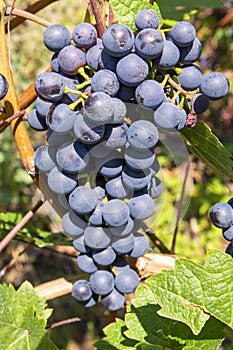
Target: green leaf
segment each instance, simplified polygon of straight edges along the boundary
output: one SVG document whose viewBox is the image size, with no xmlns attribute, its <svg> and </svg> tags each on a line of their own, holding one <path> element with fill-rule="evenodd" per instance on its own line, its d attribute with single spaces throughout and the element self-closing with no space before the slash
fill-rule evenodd
<svg viewBox="0 0 233 350">
<path fill-rule="evenodd" d="M 159 18 L 161 25 L 163 22 L 161 13 L 157 4 L 151 5 L 149 1 L 147 0 L 134 0 L 136 1 L 128 0 L 110 0 L 110 4 L 114 13 L 115 16 L 119 22 L 124 24 L 128 26 L 134 31 L 136 30 L 135 22 L 135 17 L 137 13 L 141 10 L 146 9 L 153 9 L 157 14 Z"/>
<path fill-rule="evenodd" d="M 70 240 L 63 234 L 58 232 L 54 233 L 49 231 L 45 231 L 34 225 L 30 221 L 18 232 L 18 237 L 25 238 L 37 246 L 41 248 L 50 245 L 70 245 Z M 22 218 L 22 214 L 18 213 L 10 212 L 5 213 L 0 213 L 0 239 L 3 239 L 14 226 L 19 223 Z"/>
<path fill-rule="evenodd" d="M 198 0 L 194 2 L 190 0 L 172 0 L 172 2 L 169 0 L 158 0 L 156 1 L 164 18 L 174 19 L 178 21 L 183 19 L 184 15 L 188 13 L 192 10 L 199 8 L 222 8 L 224 7 L 223 3 L 219 0 Z M 178 9 L 175 8 L 178 7 Z"/>
<path fill-rule="evenodd" d="M 191 328 L 194 334 L 199 334 L 208 319 L 212 316 L 224 323 L 231 328 L 233 328 L 233 281 L 231 277 L 233 273 L 233 260 L 229 255 L 217 250 L 213 250 L 208 253 L 206 262 L 204 267 L 188 260 L 183 258 L 177 259 L 176 263 L 175 270 L 171 271 L 164 271 L 160 274 L 151 277 L 145 281 L 154 294 L 157 301 L 161 308 L 157 313 L 162 316 L 185 323 Z"/>
<path fill-rule="evenodd" d="M 98 341 L 95 345 L 96 349 L 103 350 L 134 350 L 137 343 L 137 341 L 130 339 L 127 338 L 123 333 L 126 329 L 124 321 L 120 320 L 121 319 L 116 319 L 115 323 L 113 323 L 109 325 L 104 328 L 104 333 L 105 333 L 107 337 L 102 340 Z"/>
<path fill-rule="evenodd" d="M 0 333 L 1 335 L 0 350 L 5 350 L 9 349 L 14 350 L 56 350 L 57 348 L 54 343 L 50 340 L 48 332 L 45 329 L 47 319 L 51 314 L 51 309 L 46 309 L 45 298 L 39 297 L 29 282 L 24 282 L 17 291 L 16 291 L 12 285 L 0 285 L 0 303 L 1 307 L 0 320 Z"/>
<path fill-rule="evenodd" d="M 184 128 L 181 132 L 181 134 L 191 152 L 201 159 L 201 161 L 213 169 L 217 174 L 222 175 L 227 175 L 231 179 L 233 179 L 233 159 L 230 153 L 223 145 L 219 140 L 212 132 L 211 130 L 205 123 L 198 121 L 194 128 Z"/>
</svg>

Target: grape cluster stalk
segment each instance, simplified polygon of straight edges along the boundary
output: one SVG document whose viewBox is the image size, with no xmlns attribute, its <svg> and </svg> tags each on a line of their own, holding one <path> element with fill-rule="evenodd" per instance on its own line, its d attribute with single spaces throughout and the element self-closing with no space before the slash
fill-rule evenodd
<svg viewBox="0 0 233 350">
<path fill-rule="evenodd" d="M 202 46 L 196 35 L 196 31 L 193 25 L 186 21 L 180 21 L 171 28 L 163 28 L 155 11 L 148 8 L 139 12 L 134 19 L 137 30 L 135 34 L 126 24 L 117 23 L 110 25 L 99 39 L 95 26 L 85 22 L 77 24 L 71 35 L 66 27 L 58 24 L 51 25 L 45 30 L 43 39 L 45 45 L 53 54 L 51 61 L 52 71 L 43 73 L 36 78 L 35 89 L 38 95 L 35 107 L 28 115 L 28 122 L 32 128 L 38 131 L 46 131 L 46 143 L 35 150 L 34 162 L 40 176 L 45 177 L 49 187 L 56 197 L 57 202 L 65 212 L 62 218 L 62 225 L 65 232 L 73 241 L 74 248 L 78 251 L 77 264 L 80 269 L 91 276 L 88 280 L 78 280 L 73 285 L 72 294 L 77 301 L 88 307 L 95 305 L 98 301 L 111 311 L 117 310 L 125 304 L 125 294 L 133 293 L 139 284 L 139 276 L 129 265 L 127 257 L 136 258 L 144 255 L 150 249 L 147 237 L 140 232 L 143 221 L 153 215 L 155 208 L 155 199 L 161 194 L 163 186 L 157 175 L 160 167 L 155 151 L 159 138 L 159 129 L 176 132 L 194 124 L 190 122 L 190 115 L 195 116 L 207 110 L 210 100 L 216 100 L 225 96 L 229 89 L 228 79 L 221 73 L 215 71 L 204 76 L 196 61 L 200 58 Z M 132 105 L 136 106 L 134 113 L 129 109 Z"/>
</svg>

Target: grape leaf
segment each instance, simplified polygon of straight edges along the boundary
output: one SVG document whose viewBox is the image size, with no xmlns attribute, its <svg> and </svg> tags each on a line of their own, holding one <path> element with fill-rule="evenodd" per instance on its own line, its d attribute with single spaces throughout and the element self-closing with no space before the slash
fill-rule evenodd
<svg viewBox="0 0 233 350">
<path fill-rule="evenodd" d="M 30 222 L 28 222 L 19 232 L 17 237 L 25 238 L 37 246 L 42 248 L 49 245 L 70 245 L 70 240 L 63 234 L 58 232 L 54 233 L 49 231 L 45 231 L 37 227 Z M 0 213 L 0 239 L 3 239 L 14 226 L 19 223 L 22 218 L 22 214 L 18 213 L 10 212 L 5 213 Z"/>
<path fill-rule="evenodd" d="M 137 13 L 141 10 L 146 9 L 153 9 L 157 14 L 159 18 L 161 25 L 163 22 L 161 13 L 157 4 L 151 5 L 148 0 L 137 0 L 133 1 L 129 0 L 122 1 L 124 0 L 110 0 L 110 4 L 114 13 L 115 16 L 119 22 L 124 24 L 128 26 L 134 31 L 136 30 L 135 22 L 135 17 Z"/>
<path fill-rule="evenodd" d="M 175 270 L 171 271 L 164 271 L 160 274 L 151 277 L 147 279 L 147 284 L 154 294 L 157 301 L 161 308 L 158 312 L 159 315 L 182 322 L 188 325 L 196 336 L 201 331 L 208 319 L 212 316 L 224 323 L 232 329 L 233 327 L 233 307 L 232 303 L 233 297 L 233 282 L 232 278 L 233 270 L 233 260 L 229 255 L 217 250 L 212 250 L 208 253 L 206 262 L 204 267 L 184 258 L 180 258 L 176 260 Z"/>
<path fill-rule="evenodd" d="M 137 343 L 137 341 L 130 339 L 127 338 L 123 333 L 126 329 L 124 321 L 120 320 L 121 319 L 116 319 L 115 323 L 110 324 L 103 329 L 104 333 L 108 336 L 107 337 L 95 343 L 95 345 L 96 349 L 103 350 L 134 350 Z"/>
<path fill-rule="evenodd" d="M 219 0 L 198 0 L 194 2 L 190 0 L 173 0 L 171 4 L 171 0 L 157 0 L 156 2 L 159 6 L 161 13 L 162 11 L 163 18 L 165 18 L 174 19 L 178 21 L 183 19 L 184 15 L 197 8 L 223 8 L 224 6 L 223 2 Z M 178 7 L 178 9 L 175 8 Z"/>
<path fill-rule="evenodd" d="M 231 179 L 233 179 L 233 159 L 230 153 L 223 145 L 218 138 L 214 135 L 209 127 L 205 123 L 198 121 L 194 128 L 184 128 L 181 132 L 181 134 L 191 152 L 201 159 L 201 161 L 213 169 L 217 174 L 222 175 L 227 175 Z"/>
<path fill-rule="evenodd" d="M 8 349 L 15 350 L 56 350 L 57 348 L 54 343 L 50 340 L 48 332 L 45 329 L 47 319 L 51 314 L 51 309 L 46 308 L 45 298 L 39 297 L 29 282 L 24 282 L 17 291 L 16 291 L 12 285 L 0 285 L 0 303 L 1 307 L 0 320 L 0 333 L 1 335 L 0 350 L 4 350 Z"/>
</svg>

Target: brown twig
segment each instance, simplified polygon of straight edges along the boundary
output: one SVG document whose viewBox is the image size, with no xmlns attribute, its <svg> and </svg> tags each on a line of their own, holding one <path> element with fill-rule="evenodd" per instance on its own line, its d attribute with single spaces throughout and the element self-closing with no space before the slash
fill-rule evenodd
<svg viewBox="0 0 233 350">
<path fill-rule="evenodd" d="M 90 0 L 91 8 L 95 18 L 96 24 L 96 28 L 99 38 L 102 38 L 103 34 L 105 30 L 103 19 L 102 17 L 101 10 L 98 0 Z"/>
<path fill-rule="evenodd" d="M 19 230 L 23 228 L 27 222 L 31 219 L 37 210 L 42 206 L 43 202 L 42 200 L 39 200 L 35 206 L 29 211 L 26 214 L 21 220 L 18 224 L 16 224 L 14 228 L 7 234 L 0 243 L 0 253 L 6 247 L 19 231 Z"/>
<path fill-rule="evenodd" d="M 64 320 L 54 323 L 51 325 L 45 328 L 47 329 L 47 330 L 62 326 L 72 323 L 78 322 L 82 321 L 82 319 L 78 317 L 73 317 L 75 318 L 72 318 Z"/>
<path fill-rule="evenodd" d="M 1 129 L 5 128 L 6 126 L 10 125 L 11 122 L 15 119 L 20 118 L 24 116 L 26 112 L 26 110 L 20 110 L 22 111 L 18 112 L 11 116 L 7 118 L 2 122 L 0 122 L 0 128 L 0 132 L 2 131 Z"/>
<path fill-rule="evenodd" d="M 172 243 L 170 252 L 171 254 L 175 254 L 175 250 L 176 240 L 178 232 L 180 217 L 181 217 L 182 207 L 185 191 L 188 175 L 190 167 L 190 162 L 188 161 L 185 169 L 185 173 L 183 182 L 182 187 L 180 198 L 178 205 L 177 213 L 175 230 L 174 231 Z"/>
<path fill-rule="evenodd" d="M 4 73 L 9 85 L 8 91 L 3 101 L 5 106 L 6 112 L 6 118 L 19 112 L 20 112 L 20 108 L 18 102 L 11 69 L 9 59 L 7 45 L 6 41 L 4 21 L 5 5 L 4 0 L 0 0 L 0 35 L 1 39 L 0 62 L 0 73 Z M 14 119 L 11 123 L 11 127 L 20 156 L 27 173 L 31 175 L 35 183 L 37 183 L 37 179 L 35 174 L 34 157 L 34 151 L 31 144 L 27 131 L 24 124 L 21 119 Z"/>
<path fill-rule="evenodd" d="M 28 244 L 18 255 L 11 259 L 11 261 L 2 268 L 0 272 L 0 279 L 4 276 L 9 269 L 15 264 L 20 257 L 22 255 L 33 246 L 30 244 Z"/>
<path fill-rule="evenodd" d="M 29 13 L 30 13 L 34 14 L 41 10 L 52 3 L 59 0 L 39 0 L 25 9 L 23 9 Z M 15 17 L 10 21 L 9 28 L 11 30 L 15 28 L 20 24 L 24 22 L 26 19 L 22 17 Z M 5 28 L 6 31 L 8 31 L 7 25 Z"/>
<path fill-rule="evenodd" d="M 52 23 L 42 18 L 24 10 L 19 9 L 17 8 L 7 7 L 5 11 L 5 14 L 8 15 L 13 15 L 24 18 L 46 27 L 49 27 Z"/>
</svg>

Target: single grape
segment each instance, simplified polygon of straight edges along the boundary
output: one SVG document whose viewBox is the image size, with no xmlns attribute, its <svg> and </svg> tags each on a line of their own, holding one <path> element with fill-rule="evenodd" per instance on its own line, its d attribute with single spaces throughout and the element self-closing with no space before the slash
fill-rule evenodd
<svg viewBox="0 0 233 350">
<path fill-rule="evenodd" d="M 149 72 L 148 64 L 142 58 L 137 55 L 133 53 L 130 54 L 120 59 L 116 67 L 116 73 L 119 80 L 122 84 L 131 87 L 135 87 L 145 80 Z"/>
<path fill-rule="evenodd" d="M 106 125 L 105 134 L 105 141 L 104 146 L 110 149 L 117 149 L 122 147 L 126 144 L 127 138 L 127 134 L 128 128 L 126 123 L 123 123 L 119 124 L 110 124 Z"/>
<path fill-rule="evenodd" d="M 157 67 L 165 70 L 172 69 L 178 63 L 180 56 L 180 52 L 178 48 L 172 41 L 166 40 L 165 39 L 163 49 L 161 53 L 157 58 L 153 59 L 153 65 Z"/>
<path fill-rule="evenodd" d="M 171 37 L 174 42 L 179 46 L 182 47 L 190 45 L 194 40 L 196 36 L 196 32 L 195 28 L 190 22 L 186 21 L 179 21 L 181 22 L 177 22 L 172 28 L 171 33 Z"/>
<path fill-rule="evenodd" d="M 129 218 L 129 209 L 127 205 L 122 200 L 118 199 L 112 199 L 105 203 L 105 204 L 103 212 L 103 217 L 106 222 L 107 223 L 111 226 L 116 227 L 124 225 L 128 220 Z"/>
<path fill-rule="evenodd" d="M 89 159 L 88 151 L 86 147 L 81 143 L 77 141 L 70 143 L 67 146 L 66 144 L 60 148 L 57 152 L 56 156 L 56 160 L 59 167 L 60 167 L 65 171 L 72 174 L 76 174 L 81 171 L 85 169 L 88 163 Z"/>
<path fill-rule="evenodd" d="M 131 29 L 127 26 L 123 24 L 111 24 L 105 31 L 102 38 L 103 45 L 106 51 L 111 55 L 115 57 L 122 57 L 126 55 L 130 52 L 133 47 L 134 43 L 134 35 Z"/>
<path fill-rule="evenodd" d="M 129 234 L 129 235 L 122 237 L 114 236 L 113 235 L 111 244 L 113 249 L 119 254 L 127 254 L 133 249 L 134 243 L 134 237 L 132 233 Z"/>
<path fill-rule="evenodd" d="M 119 57 L 115 57 L 111 55 L 104 49 L 101 52 L 100 56 L 99 54 L 99 60 L 98 65 L 100 69 L 105 69 L 109 70 L 113 72 L 116 72 L 116 66 L 120 58 Z"/>
<path fill-rule="evenodd" d="M 172 103 L 168 102 L 164 102 L 155 110 L 154 115 L 154 122 L 156 126 L 166 130 L 172 131 L 179 130 L 183 127 L 185 126 L 186 120 L 186 113 L 181 112 L 181 111 L 178 106 L 177 106 Z"/>
<path fill-rule="evenodd" d="M 155 176 L 153 176 L 148 186 L 148 194 L 154 199 L 160 196 L 163 190 L 163 185 L 160 179 Z"/>
<path fill-rule="evenodd" d="M 116 254 L 112 247 L 110 246 L 108 246 L 108 247 L 102 250 L 93 250 L 92 257 L 96 264 L 103 266 L 108 266 L 112 264 L 115 260 L 116 258 Z"/>
<path fill-rule="evenodd" d="M 229 241 L 232 241 L 233 239 L 233 223 L 230 227 L 226 228 L 225 227 L 222 231 L 222 234 L 225 239 Z"/>
<path fill-rule="evenodd" d="M 117 77 L 115 73 L 110 70 L 106 69 L 104 69 L 99 71 L 92 77 L 91 82 L 92 91 L 97 92 L 101 91 L 111 96 L 115 96 L 117 93 L 119 89 L 120 85 Z"/>
<path fill-rule="evenodd" d="M 162 36 L 159 31 L 153 28 L 146 28 L 142 30 L 136 35 L 135 41 L 135 45 L 136 51 L 138 55 L 146 59 L 153 59 L 157 57 L 162 53 L 164 46 L 164 40 Z"/>
<path fill-rule="evenodd" d="M 35 107 L 37 112 L 40 116 L 45 118 L 47 114 L 49 111 L 49 110 L 52 106 L 53 105 L 52 102 L 46 101 L 42 99 L 39 96 L 38 98 L 37 96 L 36 101 Z"/>
<path fill-rule="evenodd" d="M 43 37 L 43 41 L 45 45 L 49 50 L 54 52 L 58 52 L 64 47 L 70 44 L 70 33 L 68 29 L 64 26 L 59 24 L 53 24 L 45 29 Z"/>
<path fill-rule="evenodd" d="M 101 45 L 93 45 L 87 52 L 86 57 L 87 65 L 94 71 L 98 71 L 99 69 L 99 58 L 103 49 L 103 46 Z"/>
<path fill-rule="evenodd" d="M 89 284 L 90 282 L 90 286 L 93 292 L 99 295 L 104 295 L 108 294 L 113 290 L 114 286 L 114 277 L 112 273 L 108 271 L 103 270 L 99 270 L 91 274 Z"/>
<path fill-rule="evenodd" d="M 223 202 L 220 202 L 213 205 L 210 210 L 210 218 L 213 224 L 217 227 L 225 229 L 225 228 L 229 228 L 233 223 L 233 210 L 231 206 L 227 203 Z"/>
<path fill-rule="evenodd" d="M 135 95 L 135 87 L 126 86 L 122 84 L 120 84 L 120 87 L 116 96 L 118 98 L 122 101 L 127 102 L 134 99 Z"/>
<path fill-rule="evenodd" d="M 131 233 L 133 232 L 134 228 L 134 219 L 133 221 L 131 217 L 129 217 L 128 222 L 122 226 L 114 227 L 109 226 L 109 230 L 113 235 L 121 238 L 127 236 Z"/>
<path fill-rule="evenodd" d="M 85 66 L 86 62 L 86 55 L 84 51 L 83 51 L 79 48 L 73 45 L 69 45 L 67 46 L 66 46 L 59 52 L 58 57 L 58 62 L 60 70 L 66 74 L 70 75 L 74 75 L 77 74 L 78 69 L 81 67 Z"/>
<path fill-rule="evenodd" d="M 123 167 L 125 163 L 124 162 L 123 155 L 121 155 L 121 153 L 116 151 L 112 151 L 107 157 L 102 159 L 100 158 L 95 159 L 95 165 L 96 169 L 99 173 L 101 175 L 109 179 L 113 178 L 121 174 Z"/>
<path fill-rule="evenodd" d="M 126 117 L 127 111 L 125 103 L 118 98 L 114 97 L 113 96 L 112 101 L 114 105 L 114 112 L 111 123 L 116 124 L 121 123 L 123 122 L 125 117 Z"/>
<path fill-rule="evenodd" d="M 146 28 L 152 28 L 156 29 L 159 25 L 159 18 L 157 14 L 154 10 L 150 9 L 144 9 L 140 11 L 139 11 L 136 16 L 135 19 L 135 24 L 138 31 L 139 31 Z"/>
<path fill-rule="evenodd" d="M 179 61 L 184 64 L 191 64 L 198 60 L 201 54 L 202 49 L 202 45 L 199 39 L 196 37 L 192 43 L 190 45 L 180 48 L 180 56 Z"/>
<path fill-rule="evenodd" d="M 91 252 L 91 248 L 85 244 L 84 237 L 84 235 L 82 235 L 78 237 L 73 240 L 73 245 L 76 250 L 81 253 L 87 253 Z"/>
<path fill-rule="evenodd" d="M 148 251 L 149 247 L 149 242 L 145 235 L 141 234 L 142 233 L 135 232 L 134 235 L 134 246 L 132 250 L 128 255 L 133 258 L 138 258 L 144 255 Z"/>
<path fill-rule="evenodd" d="M 72 295 L 76 300 L 81 301 L 86 301 L 91 298 L 93 293 L 92 292 L 89 282 L 85 280 L 80 280 L 76 282 L 75 282 L 72 287 Z"/>
<path fill-rule="evenodd" d="M 148 108 L 155 109 L 163 102 L 164 98 L 164 91 L 161 85 L 156 81 L 148 79 L 148 80 L 143 81 L 142 83 L 138 85 L 135 91 L 135 98 L 138 104 Z"/>
<path fill-rule="evenodd" d="M 108 309 L 108 310 L 113 311 L 119 310 L 124 304 L 125 300 L 125 298 L 123 294 L 119 292 L 114 288 L 113 289 L 109 294 L 108 294 L 101 297 L 101 301 L 102 305 Z"/>
<path fill-rule="evenodd" d="M 143 188 L 147 186 L 149 184 L 151 177 L 151 175 L 150 170 L 146 169 L 139 171 L 141 170 L 133 170 L 127 166 L 123 168 L 122 173 L 122 178 L 123 184 L 129 188 L 130 189 L 138 190 Z"/>
<path fill-rule="evenodd" d="M 88 216 L 88 221 L 91 225 L 96 226 L 102 226 L 103 224 L 103 218 L 104 202 L 99 200 L 97 200 L 97 204 L 94 211 L 89 215 Z M 94 190 L 96 193 L 95 189 Z"/>
<path fill-rule="evenodd" d="M 137 274 L 134 270 L 130 269 L 125 269 L 121 271 L 120 271 L 115 278 L 115 288 L 120 292 L 125 294 L 132 293 L 133 293 L 139 284 L 139 278 Z"/>
<path fill-rule="evenodd" d="M 109 196 L 113 198 L 123 199 L 127 197 L 129 195 L 130 191 L 123 183 L 121 176 L 118 176 L 114 178 L 109 180 L 106 184 L 106 190 Z"/>
<path fill-rule="evenodd" d="M 27 119 L 28 123 L 32 129 L 36 130 L 37 131 L 44 131 L 48 129 L 47 122 L 46 124 L 46 119 L 38 113 L 37 112 L 36 108 L 33 108 L 29 113 Z"/>
<path fill-rule="evenodd" d="M 79 214 L 84 215 L 92 212 L 95 208 L 97 204 L 97 196 L 96 192 L 92 189 L 84 186 L 77 186 L 72 192 L 69 197 L 69 202 L 70 206 L 73 210 Z"/>
<path fill-rule="evenodd" d="M 48 185 L 50 189 L 54 192 L 58 194 L 68 194 L 72 192 L 76 186 L 77 185 L 77 181 L 75 176 L 71 174 L 69 174 L 63 171 L 60 171 L 57 167 L 53 167 L 51 171 L 49 172 L 48 177 Z"/>
<path fill-rule="evenodd" d="M 53 169 L 52 168 L 56 166 L 55 162 L 56 156 L 56 149 L 50 146 L 46 145 L 42 145 L 35 150 L 34 155 L 34 161 L 35 165 L 39 171 L 44 172 L 48 172 Z"/>
<path fill-rule="evenodd" d="M 135 170 L 142 170 L 150 167 L 153 165 L 155 158 L 155 153 L 148 149 L 142 150 L 140 150 L 140 151 L 130 146 L 125 150 L 125 159 L 127 166 Z"/>
<path fill-rule="evenodd" d="M 182 72 L 178 77 L 179 82 L 184 89 L 188 91 L 193 91 L 195 90 L 201 85 L 203 77 L 202 72 L 197 66 L 193 65 L 182 66 Z"/>
<path fill-rule="evenodd" d="M 95 144 L 99 142 L 103 137 L 105 132 L 105 125 L 97 125 L 95 124 L 84 115 L 84 117 L 81 112 L 79 112 L 75 121 L 73 130 L 75 135 L 79 141 L 85 144 Z"/>
<path fill-rule="evenodd" d="M 97 32 L 95 28 L 92 24 L 85 22 L 81 22 L 83 23 L 79 23 L 73 30 L 72 35 L 73 40 L 77 47 L 87 49 L 93 46 L 97 43 Z"/>
<path fill-rule="evenodd" d="M 139 120 L 137 121 L 132 123 L 129 128 L 128 131 L 128 141 L 131 146 L 135 148 L 140 150 L 149 149 L 154 147 L 158 141 L 158 131 L 155 125 L 150 122 L 146 120 Z"/>
<path fill-rule="evenodd" d="M 218 72 L 212 72 L 203 77 L 200 87 L 201 92 L 205 95 L 210 99 L 213 100 L 217 100 L 222 98 L 227 95 L 227 94 L 229 90 L 229 82 L 227 78 L 222 73 Z"/>
<path fill-rule="evenodd" d="M 90 95 L 86 100 L 84 106 L 84 112 L 87 117 L 93 122 L 97 124 L 101 124 L 108 123 L 112 119 L 114 112 L 114 105 L 111 98 L 108 94 L 105 93 L 100 91 L 101 92 L 95 92 Z"/>
<path fill-rule="evenodd" d="M 153 214 L 155 207 L 155 205 L 153 199 L 147 194 L 143 194 L 143 195 L 131 198 L 128 204 L 130 211 L 130 215 L 136 220 L 144 220 L 148 218 Z"/>
<path fill-rule="evenodd" d="M 193 98 L 190 103 L 193 110 L 196 114 L 201 114 L 205 112 L 209 107 L 209 101 L 208 97 L 203 94 L 195 94 L 194 93 Z"/>
<path fill-rule="evenodd" d="M 86 245 L 91 248 L 97 250 L 101 250 L 106 248 L 110 245 L 111 241 L 111 234 L 109 230 L 108 229 L 101 226 L 98 227 L 90 225 L 88 226 L 87 226 L 84 232 L 84 240 Z"/>
<path fill-rule="evenodd" d="M 76 112 L 73 111 L 69 109 L 68 105 L 64 103 L 60 103 L 53 108 L 50 108 L 49 112 L 47 113 L 46 120 L 48 126 L 51 130 L 56 132 L 57 133 L 65 134 L 70 132 L 73 129 L 74 123 L 76 119 Z"/>
<path fill-rule="evenodd" d="M 80 270 L 81 270 L 86 273 L 90 273 L 89 274 L 93 273 L 98 270 L 98 268 L 92 257 L 92 254 L 90 253 L 80 253 L 77 258 L 77 264 Z"/>
<path fill-rule="evenodd" d="M 0 74 L 0 100 L 2 100 L 6 95 L 8 91 L 9 87 L 8 81 L 7 80 L 3 74 Z"/>
<path fill-rule="evenodd" d="M 73 238 L 76 238 L 82 235 L 87 225 L 87 223 L 82 216 L 76 214 L 71 210 L 70 210 L 65 214 L 63 215 L 62 220 L 62 226 L 66 234 Z"/>
<path fill-rule="evenodd" d="M 57 73 L 53 72 L 44 72 L 38 76 L 35 82 L 35 89 L 37 93 L 41 98 L 52 102 L 56 102 L 60 100 L 63 96 L 64 92 L 64 88 L 65 86 L 63 81 L 62 76 Z"/>
</svg>

